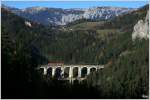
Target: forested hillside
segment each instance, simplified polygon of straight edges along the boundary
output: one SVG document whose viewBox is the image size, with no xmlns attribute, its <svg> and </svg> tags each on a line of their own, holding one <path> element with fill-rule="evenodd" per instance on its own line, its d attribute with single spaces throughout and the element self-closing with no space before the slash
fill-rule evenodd
<svg viewBox="0 0 150 100">
<path fill-rule="evenodd" d="M 105 64 L 105 69 L 96 73 L 90 74 L 88 80 L 89 84 L 93 84 L 93 86 L 98 88 L 101 93 L 100 95 L 104 98 L 142 98 L 144 94 L 148 96 L 149 92 L 149 66 L 149 40 L 142 39 L 138 39 L 138 37 L 134 42 L 132 39 L 132 35 L 130 32 L 131 29 L 126 31 L 130 33 L 127 33 L 123 34 L 118 37 L 117 40 L 112 41 L 105 50 L 104 54 L 105 54 L 104 58 L 99 61 L 103 61 L 103 59 L 107 60 L 111 55 L 112 60 L 109 60 L 109 64 L 108 62 L 106 66 Z M 145 19 L 148 6 L 143 7 L 143 8 L 133 14 L 137 14 L 144 17 L 136 17 L 141 19 Z M 132 21 L 136 23 L 138 19 L 134 19 L 136 21 Z M 128 23 L 129 27 L 131 25 L 132 27 L 132 22 L 130 25 L 128 21 Z M 127 16 L 123 16 L 121 17 L 125 17 Z"/>
<path fill-rule="evenodd" d="M 35 23 L 31 23 L 34 25 L 33 26 L 32 28 L 25 25 L 25 19 L 19 17 L 4 9 L 1 9 L 2 13 L 2 23 L 1 30 L 2 44 L 1 48 L 2 52 L 1 58 L 2 56 L 2 98 L 16 98 L 16 96 L 18 95 L 17 99 L 18 98 L 22 98 L 23 97 L 25 98 L 34 96 L 34 93 L 32 95 L 31 93 L 36 91 L 34 90 L 36 86 L 36 85 L 40 80 L 40 78 L 35 69 L 39 63 L 46 62 L 47 62 L 47 59 L 43 56 L 42 56 L 40 52 L 36 47 L 35 42 L 36 44 L 36 39 L 41 38 L 39 39 L 44 38 L 44 36 L 40 36 L 40 32 L 42 32 L 43 31 L 38 28 L 40 27 L 43 28 Z"/>
<path fill-rule="evenodd" d="M 74 94 L 76 94 L 80 97 L 82 98 L 86 97 L 87 92 L 88 93 L 90 93 L 90 89 L 88 89 L 86 85 L 73 86 L 69 84 L 59 82 L 56 80 L 49 80 L 49 78 L 41 76 L 36 69 L 38 65 L 43 64 L 47 64 L 48 60 L 45 55 L 47 54 L 44 52 L 45 48 L 51 48 L 52 41 L 54 41 L 53 43 L 58 39 L 55 37 L 58 33 L 59 32 L 50 28 L 45 27 L 36 23 L 34 23 L 26 19 L 20 17 L 13 14 L 9 11 L 2 8 L 2 40 L 2 98 L 66 98 L 70 98 L 74 97 Z M 86 98 L 93 97 L 94 97 L 94 95 L 90 95 Z M 60 57 L 56 56 L 56 60 L 60 59 L 58 58 Z M 81 95 L 81 91 L 85 93 Z M 78 92 L 78 89 L 80 89 L 80 92 Z M 55 49 L 59 50 L 58 48 Z M 28 22 L 28 24 L 25 23 Z M 67 95 L 70 94 L 70 96 Z M 63 93 L 65 92 L 66 94 Z"/>
<path fill-rule="evenodd" d="M 39 58 L 39 62 L 37 63 L 42 63 L 46 61 L 47 62 L 46 58 L 44 57 L 42 52 L 44 47 L 48 47 L 46 46 L 49 45 L 52 39 L 52 36 L 54 32 L 52 32 L 53 30 L 51 28 L 45 27 L 42 25 L 32 22 L 29 20 L 25 19 L 13 14 L 9 11 L 2 8 L 2 36 L 6 34 L 10 37 L 11 41 L 13 41 L 18 46 L 17 48 L 16 46 L 17 50 L 19 46 L 24 48 L 31 49 L 32 52 L 37 55 L 42 57 L 38 57 L 36 58 Z M 30 26 L 29 26 L 25 23 L 28 23 L 32 25 Z M 42 60 L 41 58 L 42 58 L 44 59 Z"/>
<path fill-rule="evenodd" d="M 5 27 L 7 31 L 8 31 L 12 34 L 13 38 L 18 38 L 15 40 L 27 42 L 26 43 L 26 44 L 31 45 L 38 49 L 41 54 L 42 55 L 46 57 L 50 61 L 59 61 L 67 63 L 90 64 L 90 63 L 94 64 L 98 64 L 100 63 L 102 64 L 107 61 L 102 62 L 102 58 L 104 61 L 104 57 L 108 57 L 106 56 L 101 56 L 107 51 L 103 49 L 105 49 L 112 48 L 109 46 L 109 42 L 113 41 L 118 38 L 119 35 L 124 33 L 128 30 L 132 30 L 134 25 L 142 16 L 146 16 L 146 10 L 141 10 L 149 7 L 147 6 L 144 7 L 138 11 L 133 12 L 123 16 L 120 16 L 113 20 L 109 22 L 105 21 L 93 22 L 88 22 L 86 21 L 79 24 L 72 25 L 68 27 L 65 27 L 64 30 L 60 29 L 60 31 L 53 30 L 49 28 L 47 28 L 41 25 L 35 25 L 32 27 L 25 26 L 24 22 L 26 21 L 21 18 L 18 18 L 22 20 L 21 21 L 14 17 L 14 18 L 12 17 L 17 15 L 9 16 L 5 16 L 5 14 L 2 14 L 2 18 L 5 20 L 4 24 L 2 20 L 2 28 Z M 12 23 L 11 25 L 10 22 L 9 22 L 13 18 Z M 16 24 L 17 22 L 18 20 L 18 24 Z M 128 33 L 130 32 L 132 31 L 128 31 Z M 108 24 L 111 23 L 111 25 Z"/>
</svg>

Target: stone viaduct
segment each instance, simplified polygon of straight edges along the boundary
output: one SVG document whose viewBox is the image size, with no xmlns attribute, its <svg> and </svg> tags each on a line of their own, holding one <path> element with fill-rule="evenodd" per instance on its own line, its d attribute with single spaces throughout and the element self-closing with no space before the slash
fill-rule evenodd
<svg viewBox="0 0 150 100">
<path fill-rule="evenodd" d="M 104 65 L 65 65 L 62 63 L 50 63 L 47 65 L 43 65 L 38 67 L 38 68 L 44 76 L 45 75 L 46 75 L 53 78 L 54 77 L 58 79 L 59 80 L 68 80 L 69 82 L 73 82 L 74 80 L 78 80 L 79 82 L 86 79 L 87 75 L 88 75 L 93 72 L 98 70 L 104 68 Z"/>
</svg>

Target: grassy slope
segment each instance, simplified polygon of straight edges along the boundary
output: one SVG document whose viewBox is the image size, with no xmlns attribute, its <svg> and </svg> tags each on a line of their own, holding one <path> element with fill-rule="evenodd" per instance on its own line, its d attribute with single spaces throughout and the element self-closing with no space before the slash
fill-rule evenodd
<svg viewBox="0 0 150 100">
<path fill-rule="evenodd" d="M 103 21 L 99 22 L 85 22 L 73 25 L 69 27 L 68 28 L 68 29 L 77 30 L 84 30 L 93 29 L 97 29 L 95 28 L 103 23 L 105 22 Z"/>
</svg>

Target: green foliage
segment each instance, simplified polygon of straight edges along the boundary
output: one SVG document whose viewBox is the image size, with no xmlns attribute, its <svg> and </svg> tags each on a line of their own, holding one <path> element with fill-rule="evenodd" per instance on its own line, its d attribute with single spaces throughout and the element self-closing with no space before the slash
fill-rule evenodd
<svg viewBox="0 0 150 100">
<path fill-rule="evenodd" d="M 112 98 L 142 98 L 142 96 L 143 94 L 148 95 L 148 83 L 149 85 L 148 77 L 149 73 L 148 71 L 149 59 L 148 54 L 149 56 L 148 45 L 148 41 L 146 40 L 140 40 L 142 41 L 137 40 L 134 44 L 129 44 L 133 46 L 128 49 L 129 52 L 123 55 L 120 55 L 114 62 L 114 63 L 106 67 L 104 70 L 97 73 L 96 74 L 100 77 L 96 77 L 94 81 L 93 81 L 90 81 L 90 78 L 89 78 L 89 82 L 91 82 L 92 82 L 91 84 L 95 85 L 95 83 L 93 82 L 98 81 L 100 81 L 100 83 L 98 82 L 97 83 L 96 85 L 103 94 L 99 94 L 103 97 Z M 95 77 L 91 75 L 91 76 L 89 77 Z M 121 42 L 120 44 L 122 44 Z M 115 53 L 114 51 L 113 53 Z"/>
<path fill-rule="evenodd" d="M 19 48 L 23 46 L 24 44 L 24 47 L 29 49 L 34 53 L 39 56 L 40 59 L 37 59 L 40 61 L 37 63 L 44 63 L 47 60 L 44 57 L 41 57 L 45 54 L 43 53 L 45 49 L 46 48 L 41 48 L 41 45 L 46 46 L 44 45 L 48 45 L 49 42 L 50 42 L 52 35 L 48 33 L 48 31 L 52 32 L 51 31 L 50 29 L 38 24 L 34 23 L 31 22 L 32 26 L 33 27 L 29 27 L 25 25 L 25 21 L 29 21 L 27 20 L 26 20 L 15 15 L 8 11 L 4 9 L 2 9 L 2 34 L 7 34 L 10 38 L 13 43 L 16 43 L 17 47 L 15 48 Z M 44 39 L 50 40 L 48 41 L 44 41 L 46 40 Z M 6 46 L 5 43 L 5 41 L 4 42 L 4 46 Z M 3 38 L 5 39 L 5 37 Z M 45 59 L 45 61 L 43 60 Z"/>
<path fill-rule="evenodd" d="M 30 32 L 29 29 L 21 24 L 23 20 L 16 16 L 2 9 L 2 14 L 3 12 L 2 18 L 6 20 L 3 20 L 2 23 L 2 35 L 1 33 L 2 39 L 2 83 L 2 89 L 3 93 L 2 94 L 2 98 L 20 98 L 24 97 L 25 98 L 35 96 L 35 91 L 37 84 L 39 84 L 41 79 L 39 75 L 35 69 L 36 68 L 38 63 L 39 63 L 38 59 L 42 60 L 43 58 L 38 54 L 40 53 L 36 52 L 35 53 L 36 49 L 35 47 L 34 50 L 32 46 L 27 43 L 31 40 L 27 40 L 32 37 L 32 35 L 29 35 L 30 38 L 26 38 L 27 35 L 26 34 Z M 8 17 L 9 19 L 9 20 L 7 19 Z M 9 22 L 10 20 L 10 24 Z M 13 28 L 14 26 L 14 30 Z"/>
<path fill-rule="evenodd" d="M 61 83 L 60 81 L 52 80 L 48 78 L 43 76 L 41 77 L 37 71 L 36 70 L 37 65 L 42 63 L 44 61 L 48 60 L 41 56 L 41 54 L 47 54 L 43 51 L 50 50 L 47 48 L 51 48 L 52 45 L 54 45 L 52 49 L 53 50 L 57 53 L 60 48 L 62 44 L 59 45 L 60 42 L 56 40 L 63 38 L 68 37 L 68 40 L 65 42 L 67 44 L 66 42 L 71 41 L 69 38 L 69 34 L 61 35 L 60 33 L 59 36 L 61 37 L 55 37 L 51 36 L 54 34 L 52 34 L 47 33 L 53 31 L 49 29 L 42 26 L 31 24 L 34 26 L 30 27 L 26 26 L 24 23 L 25 20 L 3 9 L 2 10 L 2 22 L 2 98 L 64 98 L 68 96 L 68 93 L 70 98 L 76 97 L 77 96 L 73 94 L 78 94 L 78 96 L 83 97 L 85 97 L 88 93 L 90 94 L 91 89 L 93 89 L 92 93 L 96 89 L 90 88 L 89 88 L 85 85 L 80 85 L 78 84 L 74 85 L 70 85 L 67 83 Z M 95 95 L 87 96 L 87 98 L 97 97 L 96 94 Z M 73 42 L 74 43 L 75 42 L 80 44 L 80 40 L 79 39 Z M 53 57 L 53 60 L 55 56 L 57 61 L 60 58 L 55 55 Z M 83 33 L 82 38 L 86 36 L 87 35 Z M 78 35 L 71 34 L 75 37 L 78 37 Z M 65 51 L 64 47 L 62 47 L 63 52 Z M 81 94 L 84 91 L 85 95 Z M 78 92 L 78 89 L 80 89 L 80 92 Z M 59 34 L 57 34 L 57 32 L 54 36 Z M 51 40 L 53 41 L 51 44 Z M 72 44 L 71 43 L 70 48 Z M 59 46 L 58 48 L 57 45 Z"/>
</svg>

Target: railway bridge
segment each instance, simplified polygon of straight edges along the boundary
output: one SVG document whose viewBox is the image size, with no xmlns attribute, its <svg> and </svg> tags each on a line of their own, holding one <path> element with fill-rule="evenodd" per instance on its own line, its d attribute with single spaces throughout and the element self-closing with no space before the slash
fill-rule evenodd
<svg viewBox="0 0 150 100">
<path fill-rule="evenodd" d="M 79 82 L 86 79 L 87 75 L 88 75 L 93 72 L 104 68 L 104 65 L 65 65 L 62 63 L 48 63 L 50 64 L 39 66 L 38 68 L 41 72 L 43 75 L 47 75 L 48 77 L 52 77 L 52 78 L 54 77 L 58 79 L 59 80 L 70 80 L 68 81 L 72 83 L 74 80 L 78 80 Z"/>
</svg>

